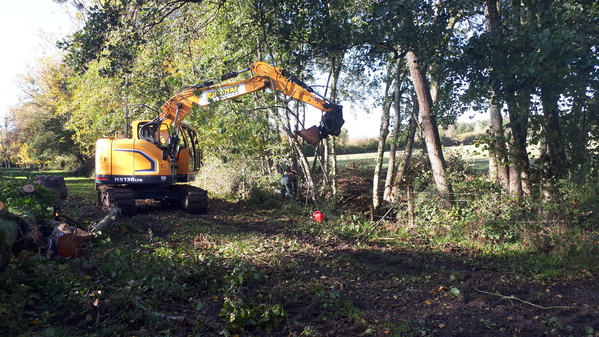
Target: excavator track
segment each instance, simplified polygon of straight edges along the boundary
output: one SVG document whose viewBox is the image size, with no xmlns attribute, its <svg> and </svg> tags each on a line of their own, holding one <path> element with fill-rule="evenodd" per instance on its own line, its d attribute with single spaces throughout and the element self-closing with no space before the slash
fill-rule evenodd
<svg viewBox="0 0 599 337">
<path fill-rule="evenodd" d="M 135 195 L 132 189 L 127 188 L 123 187 L 102 187 L 100 190 L 100 200 L 103 205 L 107 207 L 118 207 L 123 215 L 131 215 L 135 214 Z"/>
<path fill-rule="evenodd" d="M 207 191 L 193 186 L 176 186 L 180 191 L 180 203 L 183 209 L 187 212 L 191 214 L 202 214 L 206 212 L 208 207 L 208 200 Z"/>
</svg>

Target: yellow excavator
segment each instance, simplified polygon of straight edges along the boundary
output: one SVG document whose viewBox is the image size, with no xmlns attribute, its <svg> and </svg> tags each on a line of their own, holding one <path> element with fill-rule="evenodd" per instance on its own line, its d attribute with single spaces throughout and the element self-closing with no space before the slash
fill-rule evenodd
<svg viewBox="0 0 599 337">
<path fill-rule="evenodd" d="M 206 190 L 186 184 L 194 180 L 200 168 L 200 152 L 197 133 L 182 122 L 193 112 L 193 108 L 206 106 L 214 102 L 226 100 L 259 91 L 269 89 L 308 104 L 324 112 L 319 126 L 314 126 L 296 133 L 315 147 L 324 138 L 331 136 L 338 136 L 344 123 L 341 106 L 316 93 L 310 86 L 291 76 L 287 76 L 283 70 L 262 62 L 255 62 L 246 69 L 226 74 L 219 78 L 185 88 L 162 105 L 160 114 L 153 120 L 133 121 L 132 126 L 132 135 L 119 133 L 112 137 L 101 138 L 96 143 L 95 172 L 95 183 L 99 201 L 107 207 L 118 207 L 124 215 L 135 214 L 135 200 L 141 199 L 167 200 L 178 204 L 189 213 L 205 213 L 208 206 L 208 199 Z M 234 82 L 222 82 L 246 72 L 252 72 L 252 77 Z"/>
</svg>

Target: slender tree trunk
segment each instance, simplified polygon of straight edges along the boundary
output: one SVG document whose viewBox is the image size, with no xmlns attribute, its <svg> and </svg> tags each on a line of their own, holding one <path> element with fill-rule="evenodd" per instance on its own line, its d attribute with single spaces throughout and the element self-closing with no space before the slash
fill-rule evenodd
<svg viewBox="0 0 599 337">
<path fill-rule="evenodd" d="M 544 155 L 546 171 L 546 179 L 549 184 L 557 180 L 564 178 L 567 172 L 566 157 L 563 137 L 560 125 L 559 117 L 558 98 L 558 93 L 553 83 L 541 85 L 541 99 L 543 110 L 543 128 L 544 126 L 546 157 Z"/>
<path fill-rule="evenodd" d="M 392 199 L 393 188 L 395 177 L 396 161 L 397 145 L 401 121 L 401 99 L 402 93 L 401 86 L 403 78 L 403 74 L 402 69 L 404 64 L 402 59 L 398 58 L 395 62 L 394 72 L 394 76 L 396 79 L 393 85 L 393 98 L 394 118 L 394 122 L 391 134 L 388 166 L 383 197 L 383 200 L 388 201 Z"/>
<path fill-rule="evenodd" d="M 377 213 L 376 212 L 380 206 L 381 200 L 380 191 L 379 193 L 382 170 L 384 159 L 384 155 L 386 140 L 387 136 L 389 132 L 389 113 L 391 105 L 392 100 L 388 97 L 383 104 L 381 114 L 381 118 L 379 134 L 379 139 L 376 159 L 376 163 L 374 171 L 373 182 L 373 192 L 372 197 L 373 213 Z"/>
<path fill-rule="evenodd" d="M 510 182 L 510 192 L 519 197 L 530 194 L 529 179 L 529 162 L 527 150 L 527 144 L 528 108 L 528 95 L 524 94 L 510 94 L 508 98 L 508 112 L 510 120 L 511 132 L 512 136 L 511 143 L 511 147 L 509 152 L 510 170 L 509 174 Z"/>
<path fill-rule="evenodd" d="M 417 128 L 417 116 L 419 109 L 417 100 L 414 96 L 413 103 L 413 110 L 409 122 L 408 133 L 406 136 L 404 154 L 402 163 L 399 168 L 395 179 L 395 183 L 393 187 L 392 201 L 394 201 L 401 191 L 402 186 L 405 173 L 410 164 L 411 157 L 413 152 L 413 148 L 414 140 Z"/>
<path fill-rule="evenodd" d="M 545 186 L 552 186 L 554 182 L 565 177 L 568 171 L 564 142 L 560 122 L 558 102 L 560 94 L 558 83 L 561 77 L 556 69 L 548 68 L 546 71 L 546 77 L 540 80 L 540 99 L 542 104 L 543 114 L 543 118 L 544 138 L 546 151 L 545 162 Z M 537 3 L 537 13 L 539 17 L 541 28 L 553 29 L 548 23 L 552 20 L 549 13 L 553 0 L 539 0 Z M 554 191 L 545 191 L 546 194 L 552 194 Z"/>
<path fill-rule="evenodd" d="M 587 153 L 589 132 L 588 133 L 589 118 L 588 114 L 589 98 L 586 94 L 586 86 L 582 84 L 577 87 L 571 110 L 572 119 L 567 122 L 571 125 L 575 125 L 578 127 L 570 127 L 564 126 L 564 130 L 571 130 L 565 133 L 564 138 L 568 140 L 566 153 L 571 162 L 571 171 L 578 173 L 572 177 L 578 179 L 582 178 L 587 171 L 584 169 L 589 160 Z"/>
<path fill-rule="evenodd" d="M 318 202 L 317 192 L 313 176 L 313 172 L 310 168 L 310 165 L 307 159 L 302 150 L 302 144 L 297 140 L 297 136 L 292 131 L 289 126 L 289 120 L 284 122 L 278 113 L 274 111 L 273 115 L 277 123 L 284 131 L 287 137 L 289 144 L 292 149 L 294 153 L 295 158 L 297 158 L 298 163 L 301 168 L 302 176 L 305 181 L 307 189 L 307 192 L 311 199 Z"/>
<path fill-rule="evenodd" d="M 501 113 L 501 107 L 497 97 L 498 88 L 491 88 L 490 93 L 489 108 L 490 126 L 491 140 L 489 144 L 489 175 L 491 180 L 497 183 L 506 190 L 509 190 L 509 171 L 507 153 L 503 123 L 503 119 Z M 496 0 L 486 0 L 485 15 L 485 30 L 489 32 L 494 40 L 498 43 L 501 38 L 501 20 Z M 498 55 L 498 57 L 503 57 L 503 55 Z"/>
<path fill-rule="evenodd" d="M 386 141 L 389 133 L 390 117 L 390 109 L 392 104 L 393 104 L 395 92 L 390 92 L 394 82 L 395 82 L 399 64 L 400 63 L 397 62 L 393 63 L 389 63 L 387 71 L 387 79 L 384 94 L 385 92 L 385 98 L 382 106 L 380 124 L 379 137 L 376 160 L 373 179 L 373 186 L 372 201 L 373 215 L 375 215 L 380 206 L 382 196 L 380 192 L 381 184 L 382 166 L 383 166 Z"/>
<path fill-rule="evenodd" d="M 328 171 L 331 179 L 330 184 L 333 196 L 337 196 L 337 175 L 338 167 L 337 169 L 336 146 L 336 140 L 334 137 L 327 141 L 329 145 L 331 163 Z M 343 59 L 343 55 L 337 57 L 333 57 L 332 65 L 331 69 L 332 77 L 331 92 L 330 99 L 333 101 L 337 101 L 338 84 L 342 66 Z"/>
<path fill-rule="evenodd" d="M 326 141 L 330 144 L 329 148 L 330 152 L 330 160 L 331 158 L 330 167 L 330 183 L 332 195 L 335 196 L 337 195 L 337 169 L 338 171 L 336 156 L 336 137 L 329 137 Z"/>
<path fill-rule="evenodd" d="M 400 125 L 400 112 L 401 110 L 399 104 L 398 99 L 395 99 L 394 108 L 394 122 L 391 134 L 390 145 L 389 158 L 383 198 L 386 201 L 390 201 L 392 198 L 392 188 L 394 184 L 395 176 L 396 159 L 397 147 L 397 142 L 399 133 Z"/>
<path fill-rule="evenodd" d="M 501 115 L 500 109 L 492 97 L 490 101 L 489 113 L 490 119 L 490 129 L 491 137 L 489 149 L 489 158 L 490 166 L 489 173 L 491 180 L 497 183 L 506 190 L 508 190 L 509 180 L 509 169 L 503 124 L 503 119 Z"/>
<path fill-rule="evenodd" d="M 415 50 L 409 50 L 406 55 L 411 76 L 418 100 L 428 155 L 431 165 L 434 180 L 441 197 L 443 203 L 446 207 L 452 205 L 451 197 L 452 191 L 451 185 L 446 178 L 446 168 L 444 159 L 437 125 L 435 117 L 432 113 L 432 101 L 430 91 L 427 84 L 424 72 L 420 67 Z"/>
</svg>

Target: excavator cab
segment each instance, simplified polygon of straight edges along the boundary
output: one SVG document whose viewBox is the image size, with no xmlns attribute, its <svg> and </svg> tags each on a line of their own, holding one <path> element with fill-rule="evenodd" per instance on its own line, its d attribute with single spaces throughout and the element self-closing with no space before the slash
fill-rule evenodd
<svg viewBox="0 0 599 337">
<path fill-rule="evenodd" d="M 136 121 L 133 126 L 134 132 L 134 138 L 148 141 L 155 145 L 162 150 L 162 160 L 166 161 L 172 158 L 177 163 L 174 171 L 175 176 L 174 181 L 181 182 L 193 181 L 196 173 L 198 172 L 201 165 L 201 152 L 196 131 L 184 124 L 179 128 L 178 133 L 172 133 L 172 126 L 154 121 Z"/>
<path fill-rule="evenodd" d="M 164 145 L 168 143 L 169 139 L 169 134 L 168 125 L 161 123 L 157 123 L 153 121 L 136 121 L 133 126 L 134 132 L 134 137 L 132 138 L 139 139 L 149 141 L 158 146 Z"/>
</svg>

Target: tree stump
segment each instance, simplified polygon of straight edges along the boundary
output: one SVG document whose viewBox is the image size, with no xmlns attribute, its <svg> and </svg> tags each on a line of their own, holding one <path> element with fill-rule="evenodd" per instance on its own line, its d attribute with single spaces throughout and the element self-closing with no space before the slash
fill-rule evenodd
<svg viewBox="0 0 599 337">
<path fill-rule="evenodd" d="M 34 186 L 30 184 L 25 184 L 21 189 L 20 194 L 23 196 L 29 195 L 36 194 L 36 191 L 35 186 Z"/>
<path fill-rule="evenodd" d="M 47 175 L 45 176 L 36 176 L 34 184 L 40 185 L 45 188 L 54 190 L 58 192 L 60 199 L 66 199 L 68 194 L 68 189 L 65 182 L 64 177 L 60 176 L 55 176 Z"/>
</svg>

